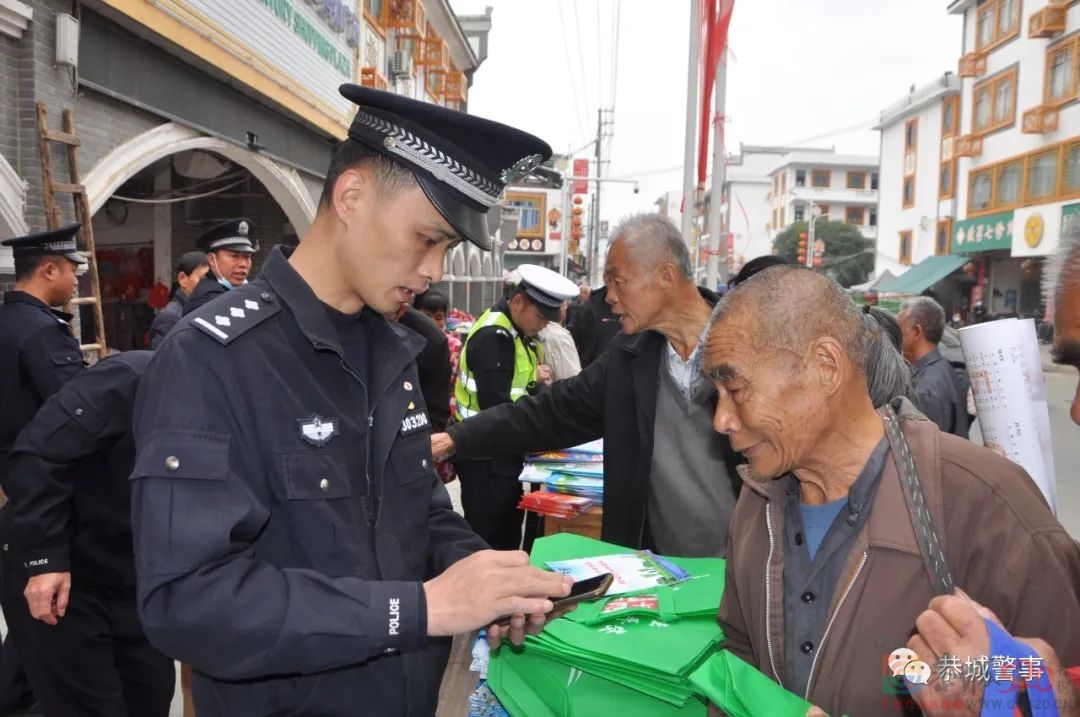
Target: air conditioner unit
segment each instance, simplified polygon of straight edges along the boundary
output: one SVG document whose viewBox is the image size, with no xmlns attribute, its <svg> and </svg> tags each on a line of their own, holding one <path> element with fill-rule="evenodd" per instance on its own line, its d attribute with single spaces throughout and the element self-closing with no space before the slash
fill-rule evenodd
<svg viewBox="0 0 1080 717">
<path fill-rule="evenodd" d="M 390 73 L 392 77 L 397 78 L 408 76 L 412 73 L 412 55 L 407 49 L 397 49 L 392 52 L 390 67 Z"/>
</svg>

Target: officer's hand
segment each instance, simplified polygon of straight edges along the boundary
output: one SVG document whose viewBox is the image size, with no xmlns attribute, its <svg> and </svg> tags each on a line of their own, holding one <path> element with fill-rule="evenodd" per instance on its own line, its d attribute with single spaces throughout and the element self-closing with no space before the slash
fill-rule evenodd
<svg viewBox="0 0 1080 717">
<path fill-rule="evenodd" d="M 549 597 L 563 597 L 569 594 L 572 584 L 570 577 L 529 566 L 527 554 L 521 551 L 503 551 L 485 550 L 473 554 L 457 562 L 437 577 L 424 583 L 427 606 L 429 636 L 451 636 L 490 626 L 504 616 L 512 615 L 511 638 L 520 643 L 525 631 L 525 615 L 542 616 L 552 611 L 553 605 Z M 530 618 L 542 627 L 542 619 Z M 493 627 L 501 637 L 506 633 Z M 512 628 L 515 621 L 518 629 Z"/>
<path fill-rule="evenodd" d="M 30 578 L 24 590 L 24 595 L 27 600 L 31 616 L 50 625 L 56 625 L 59 618 L 64 617 L 68 606 L 71 584 L 71 572 L 58 572 L 37 575 Z"/>
<path fill-rule="evenodd" d="M 431 447 L 433 459 L 437 461 L 445 460 L 454 454 L 454 441 L 447 432 L 433 434 L 431 438 Z"/>
<path fill-rule="evenodd" d="M 538 382 L 546 384 L 551 384 L 553 381 L 553 371 L 551 367 L 547 365 L 542 364 L 538 366 Z"/>
</svg>

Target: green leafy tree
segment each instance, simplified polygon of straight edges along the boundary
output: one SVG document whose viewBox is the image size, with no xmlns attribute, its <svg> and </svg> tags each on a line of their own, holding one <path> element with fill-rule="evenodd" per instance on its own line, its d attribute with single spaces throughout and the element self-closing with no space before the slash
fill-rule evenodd
<svg viewBox="0 0 1080 717">
<path fill-rule="evenodd" d="M 815 224 L 815 239 L 824 241 L 825 247 L 821 265 L 819 269 L 845 287 L 865 283 L 869 278 L 874 268 L 874 241 L 864 238 L 856 226 L 843 222 L 820 219 Z M 797 260 L 799 235 L 804 232 L 808 233 L 808 223 L 798 222 L 777 235 L 773 245 L 775 253 L 794 262 Z"/>
</svg>

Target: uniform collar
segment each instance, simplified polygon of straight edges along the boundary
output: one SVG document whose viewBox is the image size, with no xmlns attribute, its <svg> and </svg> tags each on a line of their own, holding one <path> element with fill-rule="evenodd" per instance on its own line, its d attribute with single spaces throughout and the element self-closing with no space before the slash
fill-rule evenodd
<svg viewBox="0 0 1080 717">
<path fill-rule="evenodd" d="M 73 319 L 73 315 L 50 307 L 33 295 L 23 291 L 17 290 L 11 290 L 4 293 L 4 304 L 7 305 L 21 303 L 28 304 L 40 309 L 48 311 L 57 318 L 67 323 Z"/>
<path fill-rule="evenodd" d="M 279 247 L 275 247 L 268 256 L 260 275 L 295 316 L 301 332 L 316 348 L 330 348 L 340 355 L 344 355 L 338 334 L 331 322 L 324 304 L 319 300 L 310 287 L 289 263 Z M 413 332 L 365 308 L 363 321 L 373 340 L 388 357 L 402 363 L 414 360 L 424 345 L 423 339 Z"/>
</svg>

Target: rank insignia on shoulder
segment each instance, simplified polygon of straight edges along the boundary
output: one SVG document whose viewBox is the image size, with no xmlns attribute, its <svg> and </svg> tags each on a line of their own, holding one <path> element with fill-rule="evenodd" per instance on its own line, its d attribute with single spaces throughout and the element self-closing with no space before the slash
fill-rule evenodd
<svg viewBox="0 0 1080 717">
<path fill-rule="evenodd" d="M 216 301 L 198 309 L 192 319 L 192 325 L 222 344 L 227 345 L 251 329 L 277 314 L 280 309 L 280 304 L 262 305 L 244 295 L 233 297 L 229 295 L 229 301 L 224 303 Z M 249 296 L 251 290 L 246 287 L 240 287 L 233 292 L 246 292 Z"/>
<path fill-rule="evenodd" d="M 429 420 L 426 411 L 422 409 L 406 415 L 402 420 L 401 425 L 401 436 L 407 436 L 420 431 L 426 431 L 429 426 Z"/>
<path fill-rule="evenodd" d="M 328 444 L 331 439 L 339 434 L 338 418 L 324 419 L 317 414 L 313 414 L 308 418 L 297 419 L 301 436 L 305 442 L 317 447 L 323 447 Z"/>
</svg>

